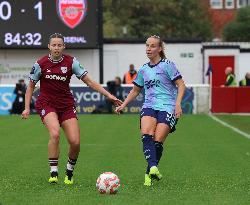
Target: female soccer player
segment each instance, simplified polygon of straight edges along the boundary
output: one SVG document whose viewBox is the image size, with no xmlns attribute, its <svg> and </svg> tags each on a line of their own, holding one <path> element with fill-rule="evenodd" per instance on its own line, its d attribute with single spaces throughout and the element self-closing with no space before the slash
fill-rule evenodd
<svg viewBox="0 0 250 205">
<path fill-rule="evenodd" d="M 145 90 L 145 100 L 140 115 L 141 130 L 144 156 L 148 163 L 148 165 L 145 176 L 145 181 L 144 185 L 151 186 L 152 182 L 152 179 L 160 180 L 162 177 L 157 167 L 161 158 L 163 150 L 163 144 L 166 138 L 169 133 L 175 131 L 175 126 L 182 113 L 181 103 L 185 90 L 185 85 L 181 75 L 174 63 L 166 59 L 165 55 L 163 42 L 159 36 L 154 35 L 148 38 L 146 42 L 146 54 L 150 61 L 142 66 L 139 70 L 136 78 L 133 82 L 134 86 L 125 100 L 122 105 L 116 108 L 116 112 L 119 113 L 139 94 L 143 87 Z"/>
<path fill-rule="evenodd" d="M 22 118 L 27 119 L 30 113 L 30 104 L 32 96 L 36 83 L 40 80 L 40 93 L 36 103 L 36 109 L 40 116 L 49 133 L 48 153 L 51 175 L 49 179 L 50 183 L 58 183 L 58 173 L 59 143 L 59 133 L 60 127 L 62 127 L 68 140 L 69 146 L 68 160 L 66 168 L 66 174 L 64 182 L 66 184 L 73 184 L 73 172 L 80 150 L 80 133 L 74 102 L 73 96 L 70 91 L 69 85 L 71 77 L 74 74 L 91 88 L 106 96 L 106 97 L 117 105 L 121 105 L 122 102 L 105 90 L 101 85 L 94 81 L 88 76 L 86 71 L 75 58 L 68 55 L 63 54 L 63 50 L 65 49 L 64 38 L 61 34 L 55 33 L 50 36 L 48 46 L 50 54 L 43 57 L 34 64 L 29 76 L 30 81 L 25 96 L 25 109 L 22 113 Z"/>
</svg>

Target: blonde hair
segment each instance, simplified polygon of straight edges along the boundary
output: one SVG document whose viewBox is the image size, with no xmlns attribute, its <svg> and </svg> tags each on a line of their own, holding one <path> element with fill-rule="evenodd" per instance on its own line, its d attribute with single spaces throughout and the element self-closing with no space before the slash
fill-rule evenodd
<svg viewBox="0 0 250 205">
<path fill-rule="evenodd" d="M 160 53 L 160 56 L 162 59 L 166 59 L 166 55 L 164 51 L 165 48 L 164 43 L 160 36 L 157 35 L 153 35 L 148 38 L 154 38 L 159 40 L 159 45 L 162 49 Z"/>
</svg>

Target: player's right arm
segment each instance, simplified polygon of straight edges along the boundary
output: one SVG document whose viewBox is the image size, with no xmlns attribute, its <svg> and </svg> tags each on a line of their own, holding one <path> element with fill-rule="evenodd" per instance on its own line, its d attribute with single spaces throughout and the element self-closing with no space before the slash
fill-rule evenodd
<svg viewBox="0 0 250 205">
<path fill-rule="evenodd" d="M 23 119 L 27 119 L 29 117 L 30 111 L 30 105 L 32 97 L 35 87 L 36 83 L 40 80 L 41 73 L 41 69 L 40 65 L 36 62 L 32 68 L 32 69 L 29 75 L 29 79 L 30 81 L 27 88 L 25 95 L 25 109 L 22 113 L 22 117 Z"/>
<path fill-rule="evenodd" d="M 141 90 L 141 88 L 135 85 L 134 85 L 132 89 L 125 100 L 122 104 L 121 106 L 116 107 L 116 108 L 115 112 L 119 114 L 126 106 L 138 96 Z"/>
<path fill-rule="evenodd" d="M 119 114 L 126 106 L 138 96 L 140 92 L 144 85 L 144 80 L 142 72 L 142 67 L 138 72 L 138 73 L 135 80 L 133 82 L 134 85 L 132 89 L 128 95 L 127 97 L 122 104 L 123 105 L 118 106 L 115 111 L 115 112 Z"/>
<path fill-rule="evenodd" d="M 30 105 L 32 97 L 35 87 L 35 83 L 31 81 L 30 81 L 27 87 L 26 93 L 25 96 L 25 109 L 22 113 L 22 117 L 23 119 L 27 119 L 29 117 L 30 111 Z"/>
</svg>

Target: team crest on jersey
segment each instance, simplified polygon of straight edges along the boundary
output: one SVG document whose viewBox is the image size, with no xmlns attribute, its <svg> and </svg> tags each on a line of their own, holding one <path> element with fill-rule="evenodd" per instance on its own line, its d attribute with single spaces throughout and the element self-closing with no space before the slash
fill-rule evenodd
<svg viewBox="0 0 250 205">
<path fill-rule="evenodd" d="M 67 73 L 67 67 L 61 67 L 62 74 L 63 72 L 64 74 Z"/>
<path fill-rule="evenodd" d="M 42 109 L 41 114 L 43 117 L 45 114 L 45 109 Z"/>
<path fill-rule="evenodd" d="M 57 9 L 58 15 L 65 25 L 66 25 L 72 29 L 76 27 L 76 26 L 80 24 L 86 15 L 87 11 L 87 4 L 86 0 L 57 0 Z"/>
</svg>

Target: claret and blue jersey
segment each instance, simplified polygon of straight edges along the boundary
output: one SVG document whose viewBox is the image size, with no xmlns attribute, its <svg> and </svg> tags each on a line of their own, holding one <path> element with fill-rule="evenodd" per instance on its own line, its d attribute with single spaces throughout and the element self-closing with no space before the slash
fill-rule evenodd
<svg viewBox="0 0 250 205">
<path fill-rule="evenodd" d="M 154 65 L 150 65 L 150 63 L 144 64 L 139 70 L 136 78 L 133 83 L 137 86 L 145 89 L 145 101 L 142 108 L 150 108 L 161 111 L 165 111 L 169 113 L 174 113 L 175 106 L 177 95 L 177 88 L 175 84 L 175 80 L 182 78 L 180 73 L 173 62 L 165 59 L 161 59 L 158 63 Z"/>
<path fill-rule="evenodd" d="M 65 107 L 74 106 L 74 99 L 69 86 L 70 80 L 72 75 L 75 74 L 77 78 L 81 79 L 85 75 L 88 73 L 80 64 L 78 60 L 73 57 L 68 55 L 64 55 L 58 60 L 53 60 L 50 55 L 46 55 L 37 61 L 34 65 L 31 71 L 29 76 L 30 80 L 36 83 L 40 80 L 40 93 L 36 103 L 36 105 L 48 103 L 53 104 L 54 106 L 63 110 Z"/>
</svg>

